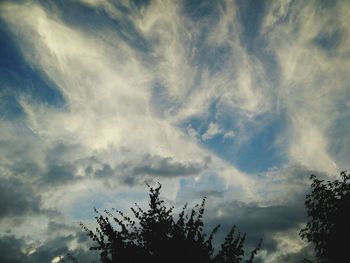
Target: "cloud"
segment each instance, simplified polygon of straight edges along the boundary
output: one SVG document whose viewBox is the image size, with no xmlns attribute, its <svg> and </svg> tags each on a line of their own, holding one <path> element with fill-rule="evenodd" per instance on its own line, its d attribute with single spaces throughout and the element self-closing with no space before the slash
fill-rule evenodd
<svg viewBox="0 0 350 263">
<path fill-rule="evenodd" d="M 305 259 L 311 260 L 311 259 L 315 258 L 313 247 L 311 245 L 307 245 L 309 246 L 306 246 L 301 249 L 299 249 L 295 252 L 286 253 L 281 255 L 277 255 L 271 260 L 267 262 L 284 262 L 288 263 L 299 262 Z"/>
<path fill-rule="evenodd" d="M 256 246 L 259 240 L 263 238 L 263 245 L 261 250 L 258 255 L 258 262 L 281 262 L 282 259 L 289 260 L 301 260 L 305 257 L 312 259 L 313 257 L 312 248 L 298 237 L 299 230 L 304 227 L 307 219 L 306 211 L 304 207 L 304 203 L 305 197 L 310 188 L 310 181 L 308 178 L 311 174 L 315 174 L 320 178 L 330 178 L 325 174 L 310 170 L 305 167 L 294 164 L 283 168 L 273 169 L 266 173 L 262 173 L 258 175 L 259 179 L 254 186 L 256 194 L 260 197 L 249 202 L 247 198 L 237 201 L 238 198 L 231 195 L 235 188 L 222 189 L 212 197 L 209 195 L 206 203 L 205 218 L 207 222 L 208 231 L 217 224 L 221 224 L 221 229 L 218 234 L 217 243 L 223 238 L 232 225 L 237 225 L 237 231 L 246 232 L 247 236 L 246 242 L 248 250 Z M 216 185 L 211 181 L 212 186 Z M 194 199 L 189 197 L 186 199 Z"/>
<path fill-rule="evenodd" d="M 219 20 L 209 16 L 188 17 L 182 5 L 171 2 L 162 3 L 156 1 L 140 9 L 133 9 L 129 6 L 125 6 L 136 31 L 149 42 L 151 50 L 144 54 L 130 45 L 112 31 L 98 32 L 102 39 L 62 21 L 56 16 L 48 17 L 45 9 L 33 4 L 25 6 L 32 11 L 24 17 L 27 23 L 23 24 L 10 15 L 24 11 L 20 5 L 6 4 L 1 8 L 8 11 L 3 17 L 17 34 L 17 40 L 23 40 L 20 46 L 28 61 L 37 67 L 55 83 L 62 93 L 67 103 L 67 109 L 59 111 L 49 110 L 23 98 L 20 103 L 27 117 L 27 124 L 34 131 L 49 140 L 69 140 L 74 137 L 76 142 L 94 150 L 102 149 L 112 144 L 132 148 L 137 144 L 145 146 L 145 151 L 155 155 L 168 156 L 178 151 L 176 147 L 166 152 L 156 151 L 144 138 L 149 137 L 158 144 L 163 144 L 159 138 L 164 138 L 164 145 L 172 138 L 181 136 L 181 131 L 173 131 L 176 126 L 194 116 L 203 117 L 213 101 L 217 101 L 216 111 L 209 123 L 216 123 L 222 130 L 222 134 L 230 134 L 221 116 L 231 119 L 237 129 L 234 145 L 251 140 L 255 135 L 254 130 L 266 128 L 267 123 L 258 121 L 262 115 L 270 115 L 274 109 L 285 112 L 288 119 L 288 128 L 279 141 L 286 150 L 289 159 L 314 168 L 318 167 L 327 172 L 335 172 L 335 161 L 329 153 L 330 139 L 326 136 L 334 121 L 323 121 L 322 116 L 332 116 L 337 119 L 335 105 L 345 91 L 346 78 L 339 53 L 328 59 L 329 51 L 314 46 L 315 39 L 326 39 L 333 31 L 340 32 L 339 44 L 333 48 L 343 53 L 347 37 L 342 14 L 335 20 L 329 14 L 338 10 L 344 4 L 338 4 L 328 12 L 313 3 L 306 5 L 311 14 L 318 12 L 327 14 L 322 19 L 298 15 L 298 10 L 302 9 L 303 5 L 290 2 L 271 4 L 265 15 L 262 28 L 257 37 L 264 38 L 266 47 L 262 49 L 273 63 L 247 51 L 238 36 L 242 33 L 237 4 L 215 5 L 215 11 L 220 13 Z M 205 51 L 214 53 L 209 62 L 217 60 L 225 67 L 214 73 L 204 61 L 198 62 L 198 57 L 205 57 Z M 120 10 L 107 1 L 86 1 L 92 7 Z M 329 78 L 328 68 L 333 68 L 333 74 L 341 74 L 342 78 Z M 293 26 L 304 20 L 309 23 L 293 31 Z M 330 85 L 338 90 L 333 95 L 327 96 Z M 318 87 L 321 95 L 316 99 L 312 97 Z M 216 29 L 200 34 L 208 26 Z M 215 126 L 209 124 L 209 132 L 215 132 Z M 305 63 L 307 56 L 315 63 Z M 33 32 L 36 38 L 31 37 L 25 32 Z M 132 136 L 126 143 L 122 138 Z M 228 56 L 220 57 L 219 50 Z M 123 66 L 115 61 L 124 61 Z M 93 64 L 94 72 L 88 67 Z M 113 53 L 113 59 L 106 55 Z M 130 80 L 129 75 L 137 76 Z M 306 32 L 316 32 L 311 35 Z"/>
<path fill-rule="evenodd" d="M 199 5 L 178 1 L 153 1 L 139 5 L 129 2 L 116 3 L 108 0 L 82 0 L 63 4 L 34 2 L 26 3 L 6 1 L 0 7 L 1 26 L 8 28 L 6 37 L 13 40 L 13 53 L 18 52 L 21 59 L 6 59 L 22 65 L 5 67 L 10 77 L 0 83 L 3 90 L 0 95 L 0 177 L 3 196 L 11 201 L 3 204 L 2 216 L 25 218 L 38 222 L 43 240 L 47 235 L 44 229 L 53 219 L 52 214 L 42 212 L 55 210 L 73 220 L 88 218 L 91 204 L 109 208 L 117 200 L 122 208 L 145 197 L 144 182 L 161 181 L 166 199 L 175 203 L 187 199 L 197 199 L 204 195 L 211 196 L 224 209 L 222 220 L 235 219 L 247 229 L 257 227 L 252 223 L 261 220 L 257 234 L 276 235 L 267 244 L 273 249 L 282 250 L 277 241 L 291 249 L 280 254 L 266 254 L 265 260 L 288 260 L 304 249 L 293 243 L 289 232 L 301 222 L 300 209 L 293 200 L 300 202 L 307 186 L 309 173 L 334 174 L 348 166 L 349 96 L 349 60 L 350 34 L 348 24 L 349 3 L 342 1 L 326 6 L 318 1 L 300 2 L 292 1 L 272 2 L 260 7 L 237 1 L 201 1 Z M 8 242 L 18 242 L 14 247 L 22 246 L 17 233 Z"/>
<path fill-rule="evenodd" d="M 108 164 L 104 164 L 100 162 L 95 161 L 94 164 L 90 163 L 87 167 L 81 168 L 82 176 L 86 176 L 98 179 L 113 179 L 121 183 L 125 183 L 130 186 L 138 184 L 143 185 L 147 182 L 154 180 L 168 179 L 182 177 L 199 175 L 208 164 L 210 162 L 210 158 L 206 158 L 201 162 L 177 162 L 171 157 L 152 156 L 147 154 L 131 162 L 123 162 L 113 167 Z"/>
<path fill-rule="evenodd" d="M 229 131 L 227 132 L 223 135 L 224 140 L 225 139 L 229 139 L 234 137 L 235 135 L 236 134 L 232 131 Z"/>
<path fill-rule="evenodd" d="M 7 4 L 2 7 L 6 11 L 4 17 L 12 30 L 18 34 L 19 45 L 28 62 L 50 78 L 57 86 L 63 94 L 66 104 L 62 109 L 52 109 L 25 98 L 21 99 L 21 106 L 25 114 L 25 125 L 39 138 L 44 149 L 40 155 L 47 155 L 47 150 L 61 144 L 70 145 L 73 141 L 77 148 L 64 153 L 70 157 L 54 165 L 46 164 L 50 175 L 55 175 L 54 171 L 59 172 L 67 178 L 71 177 L 73 172 L 69 166 L 79 160 L 97 156 L 106 158 L 104 164 L 115 167 L 128 157 L 128 162 L 133 162 L 145 154 L 173 158 L 174 162 L 200 162 L 204 157 L 212 154 L 183 134 L 173 121 L 153 113 L 153 109 L 159 105 L 153 103 L 151 86 L 158 76 L 147 64 L 153 60 L 146 60 L 146 66 L 137 52 L 115 34 L 106 34 L 106 43 L 100 39 L 67 25 L 56 16 L 48 16 L 45 10 L 40 5 L 30 4 L 25 7 L 14 4 Z M 175 19 L 179 19 L 179 9 L 159 3 L 149 7 L 149 13 L 165 7 Z M 151 22 L 158 16 L 149 18 L 146 11 L 139 30 L 148 36 L 148 32 L 155 22 Z M 163 54 L 162 48 L 168 47 L 167 43 L 162 43 L 160 53 L 156 62 L 162 61 L 162 57 L 171 64 L 171 58 L 166 57 L 176 53 L 176 47 Z M 217 158 L 212 160 L 214 166 L 221 167 L 230 170 L 231 166 Z M 25 12 L 23 23 L 15 17 Z M 233 169 L 236 177 L 244 177 L 239 171 Z M 182 62 L 173 67 L 180 69 L 183 68 Z M 168 15 L 160 18 L 170 22 Z M 153 30 L 156 34 L 163 32 L 157 28 Z M 242 183 L 249 180 L 241 178 Z M 43 157 L 44 162 L 50 161 Z M 117 46 L 111 46 L 112 41 Z M 224 172 L 218 175 L 226 176 Z M 142 28 L 149 24 L 149 28 Z M 34 32 L 28 36 L 27 32 Z M 182 74 L 175 74 L 178 78 Z M 120 61 L 124 62 L 121 66 Z"/>
<path fill-rule="evenodd" d="M 317 1 L 312 1 L 305 4 L 291 2 L 284 5 L 275 3 L 265 18 L 266 27 L 264 33 L 268 40 L 268 48 L 275 53 L 281 71 L 279 94 L 283 104 L 279 105 L 286 109 L 290 122 L 290 128 L 287 136 L 290 138 L 289 151 L 289 156 L 291 160 L 299 162 L 313 169 L 318 169 L 332 174 L 337 170 L 336 161 L 328 150 L 334 138 L 328 137 L 328 132 L 334 128 L 333 122 L 340 116 L 336 106 L 343 100 L 343 96 L 347 97 L 348 78 L 344 70 L 349 67 L 349 63 L 345 61 L 343 55 L 349 34 L 348 30 L 344 26 L 346 19 L 343 13 L 349 8 L 347 4 L 339 2 L 329 9 L 317 4 Z M 339 31 L 344 39 L 337 44 L 328 48 L 321 48 L 314 42 L 322 36 L 331 34 Z"/>
<path fill-rule="evenodd" d="M 0 258 L 2 262 L 18 262 L 22 263 L 27 261 L 26 259 L 26 255 L 21 251 L 23 243 L 25 243 L 21 240 L 17 239 L 16 238 L 12 236 L 7 236 L 9 237 L 1 237 L 0 240 L 0 247 L 1 251 Z"/>
<path fill-rule="evenodd" d="M 219 127 L 216 123 L 210 123 L 208 128 L 206 132 L 202 135 L 202 140 L 208 140 L 221 133 L 221 129 Z"/>
<path fill-rule="evenodd" d="M 139 174 L 146 174 L 159 176 L 163 176 L 167 177 L 193 175 L 198 174 L 203 168 L 203 164 L 197 164 L 193 163 L 183 164 L 178 162 L 174 162 L 171 158 L 161 158 L 158 156 L 146 156 L 141 163 L 136 165 L 133 169 L 133 173 L 136 175 Z"/>
<path fill-rule="evenodd" d="M 60 236 L 47 241 L 45 244 L 40 245 L 36 247 L 32 245 L 28 245 L 27 241 L 24 237 L 23 239 L 12 236 L 2 236 L 0 239 L 0 260 L 7 263 L 14 262 L 23 263 L 36 262 L 40 263 L 55 262 L 59 258 L 66 258 L 66 255 L 68 252 L 77 257 L 81 260 L 89 260 L 93 259 L 97 260 L 98 258 L 96 254 L 92 252 L 92 253 L 81 248 L 77 248 L 73 250 L 68 249 L 70 245 L 79 235 L 67 235 L 65 236 Z"/>
<path fill-rule="evenodd" d="M 236 202 L 227 202 L 216 208 L 215 210 L 210 212 L 209 214 L 218 215 L 217 222 L 233 222 L 239 226 L 244 231 L 249 231 L 251 236 L 257 237 L 259 235 L 264 236 L 273 232 L 282 231 L 298 227 L 300 223 L 304 222 L 306 215 L 304 211 L 303 203 L 290 203 L 282 205 L 276 205 L 264 206 L 257 204 L 247 204 Z"/>
<path fill-rule="evenodd" d="M 121 18 L 123 17 L 123 13 L 117 8 L 111 2 L 107 0 L 80 0 L 80 2 L 89 6 L 94 7 L 98 7 L 104 10 L 112 19 L 116 19 Z M 123 5 L 122 3 L 121 5 Z"/>
<path fill-rule="evenodd" d="M 233 225 L 237 225 L 237 231 L 248 233 L 247 234 L 246 244 L 248 251 L 256 246 L 260 239 L 264 240 L 261 250 L 257 257 L 264 262 L 281 262 L 274 258 L 291 257 L 293 255 L 301 260 L 301 255 L 305 249 L 305 243 L 297 236 L 302 224 L 306 221 L 306 216 L 302 202 L 292 202 L 281 205 L 264 205 L 256 203 L 242 203 L 233 201 L 229 202 L 216 203 L 205 211 L 208 218 L 208 225 L 213 226 L 219 224 L 221 225 L 217 240 L 223 239 L 223 234 L 228 232 Z"/>
<path fill-rule="evenodd" d="M 223 197 L 224 193 L 224 191 L 212 190 L 201 190 L 203 191 L 199 191 L 196 193 L 197 197 L 201 198 L 208 197 L 216 197 L 220 198 Z"/>
<path fill-rule="evenodd" d="M 0 178 L 0 196 L 1 194 L 0 203 L 0 218 L 7 217 L 24 216 L 30 213 L 35 214 L 40 213 L 40 196 L 36 195 L 33 191 L 33 189 L 19 180 L 14 178 Z"/>
</svg>

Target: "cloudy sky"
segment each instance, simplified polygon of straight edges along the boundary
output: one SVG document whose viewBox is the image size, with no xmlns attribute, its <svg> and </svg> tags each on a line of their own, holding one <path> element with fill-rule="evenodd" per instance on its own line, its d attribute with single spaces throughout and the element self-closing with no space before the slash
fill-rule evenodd
<svg viewBox="0 0 350 263">
<path fill-rule="evenodd" d="M 180 1 L 45 0 L 39 1 L 0 1 L 0 262 L 58 262 L 57 258 L 71 250 L 83 262 L 90 254 L 85 252 L 88 245 L 86 235 L 80 231 L 79 221 L 94 227 L 94 206 L 101 210 L 115 208 L 125 211 L 134 203 L 147 204 L 147 184 L 159 182 L 163 185 L 162 195 L 169 205 L 180 207 L 187 201 L 191 205 L 208 196 L 205 219 L 209 227 L 221 222 L 223 233 L 233 224 L 247 233 L 247 246 L 255 245 L 261 237 L 265 241 L 259 256 L 261 262 L 295 262 L 311 255 L 311 249 L 297 236 L 306 219 L 303 204 L 311 173 L 333 178 L 342 170 L 350 169 L 350 1 L 284 1 L 222 0 Z"/>
</svg>

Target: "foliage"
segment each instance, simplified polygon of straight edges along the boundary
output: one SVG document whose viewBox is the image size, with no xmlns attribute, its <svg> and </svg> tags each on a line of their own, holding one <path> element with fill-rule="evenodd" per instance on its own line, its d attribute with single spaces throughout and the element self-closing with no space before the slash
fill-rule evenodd
<svg viewBox="0 0 350 263">
<path fill-rule="evenodd" d="M 212 241 L 215 234 L 219 230 L 219 225 L 214 228 L 208 236 L 203 232 L 203 218 L 205 197 L 200 205 L 196 205 L 189 214 L 186 214 L 186 204 L 176 219 L 172 216 L 174 207 L 168 208 L 164 205 L 164 201 L 159 198 L 161 185 L 156 188 L 150 187 L 150 196 L 149 208 L 146 212 L 137 205 L 131 209 L 135 219 L 126 216 L 123 212 L 115 210 L 116 216 L 105 210 L 106 216 L 102 215 L 95 209 L 98 226 L 95 233 L 81 223 L 82 228 L 86 231 L 91 239 L 97 244 L 89 249 L 96 250 L 100 253 L 101 262 L 105 263 L 120 262 L 127 263 L 150 262 L 180 262 L 203 263 L 231 263 L 242 262 L 244 254 L 244 244 L 246 235 L 240 233 L 236 234 L 236 229 L 234 225 L 221 246 L 218 253 L 214 253 Z M 246 263 L 252 263 L 254 258 L 260 247 L 260 243 L 251 253 L 250 258 L 246 260 Z"/>
<path fill-rule="evenodd" d="M 344 262 L 344 259 L 348 258 L 348 248 L 350 233 L 350 185 L 349 183 L 350 175 L 344 171 L 340 173 L 342 180 L 326 181 L 317 179 L 315 175 L 311 175 L 310 179 L 312 180 L 311 189 L 311 193 L 306 196 L 305 204 L 309 219 L 306 227 L 300 231 L 300 236 L 304 239 L 314 244 L 316 256 L 318 262 Z"/>
</svg>

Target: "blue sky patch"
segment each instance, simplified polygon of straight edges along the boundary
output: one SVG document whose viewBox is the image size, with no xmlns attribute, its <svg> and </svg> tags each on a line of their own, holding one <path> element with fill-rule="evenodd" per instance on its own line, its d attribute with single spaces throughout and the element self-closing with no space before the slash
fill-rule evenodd
<svg viewBox="0 0 350 263">
<path fill-rule="evenodd" d="M 64 98 L 60 92 L 50 80 L 37 69 L 34 68 L 26 62 L 21 53 L 7 27 L 4 23 L 0 21 L 0 75 L 1 81 L 0 85 L 1 91 L 0 95 L 4 94 L 13 104 L 9 102 L 2 104 L 1 110 L 17 114 L 21 111 L 17 101 L 21 94 L 29 96 L 33 99 L 42 103 L 46 103 L 52 106 L 59 107 L 63 106 L 64 102 Z"/>
</svg>

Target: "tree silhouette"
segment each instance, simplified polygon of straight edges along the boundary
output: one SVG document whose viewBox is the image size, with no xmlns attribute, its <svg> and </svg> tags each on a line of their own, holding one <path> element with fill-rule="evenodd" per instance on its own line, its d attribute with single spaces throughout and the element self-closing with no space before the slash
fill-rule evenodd
<svg viewBox="0 0 350 263">
<path fill-rule="evenodd" d="M 344 171 L 340 173 L 342 180 L 326 181 L 317 179 L 315 175 L 311 175 L 310 179 L 312 180 L 311 189 L 311 193 L 306 196 L 305 204 L 309 218 L 306 228 L 302 229 L 300 233 L 301 238 L 313 243 L 315 247 L 315 251 L 318 262 L 345 262 L 349 257 L 349 253 L 347 249 L 349 249 L 350 225 L 350 182 L 349 184 L 350 175 Z"/>
<path fill-rule="evenodd" d="M 106 215 L 103 215 L 95 209 L 98 226 L 95 232 L 89 229 L 81 223 L 82 228 L 87 232 L 89 237 L 97 244 L 89 249 L 96 250 L 100 253 L 100 259 L 102 263 L 113 263 L 118 262 L 127 263 L 150 262 L 156 263 L 164 262 L 219 263 L 234 263 L 242 262 L 244 254 L 244 245 L 246 234 L 236 233 L 235 225 L 232 227 L 217 253 L 215 253 L 212 242 L 215 234 L 218 230 L 220 225 L 216 226 L 208 236 L 203 232 L 203 218 L 205 201 L 204 197 L 201 204 L 194 207 L 188 215 L 186 212 L 187 205 L 184 206 L 182 210 L 178 215 L 176 219 L 172 216 L 174 207 L 168 208 L 164 205 L 164 201 L 159 198 L 161 186 L 160 184 L 156 189 L 149 186 L 150 192 L 149 210 L 145 211 L 136 204 L 131 210 L 135 219 L 126 216 L 123 212 L 115 210 L 115 215 L 106 210 L 104 211 Z M 252 251 L 249 258 L 244 262 L 252 263 L 254 258 L 260 247 L 261 241 L 256 248 Z"/>
</svg>

